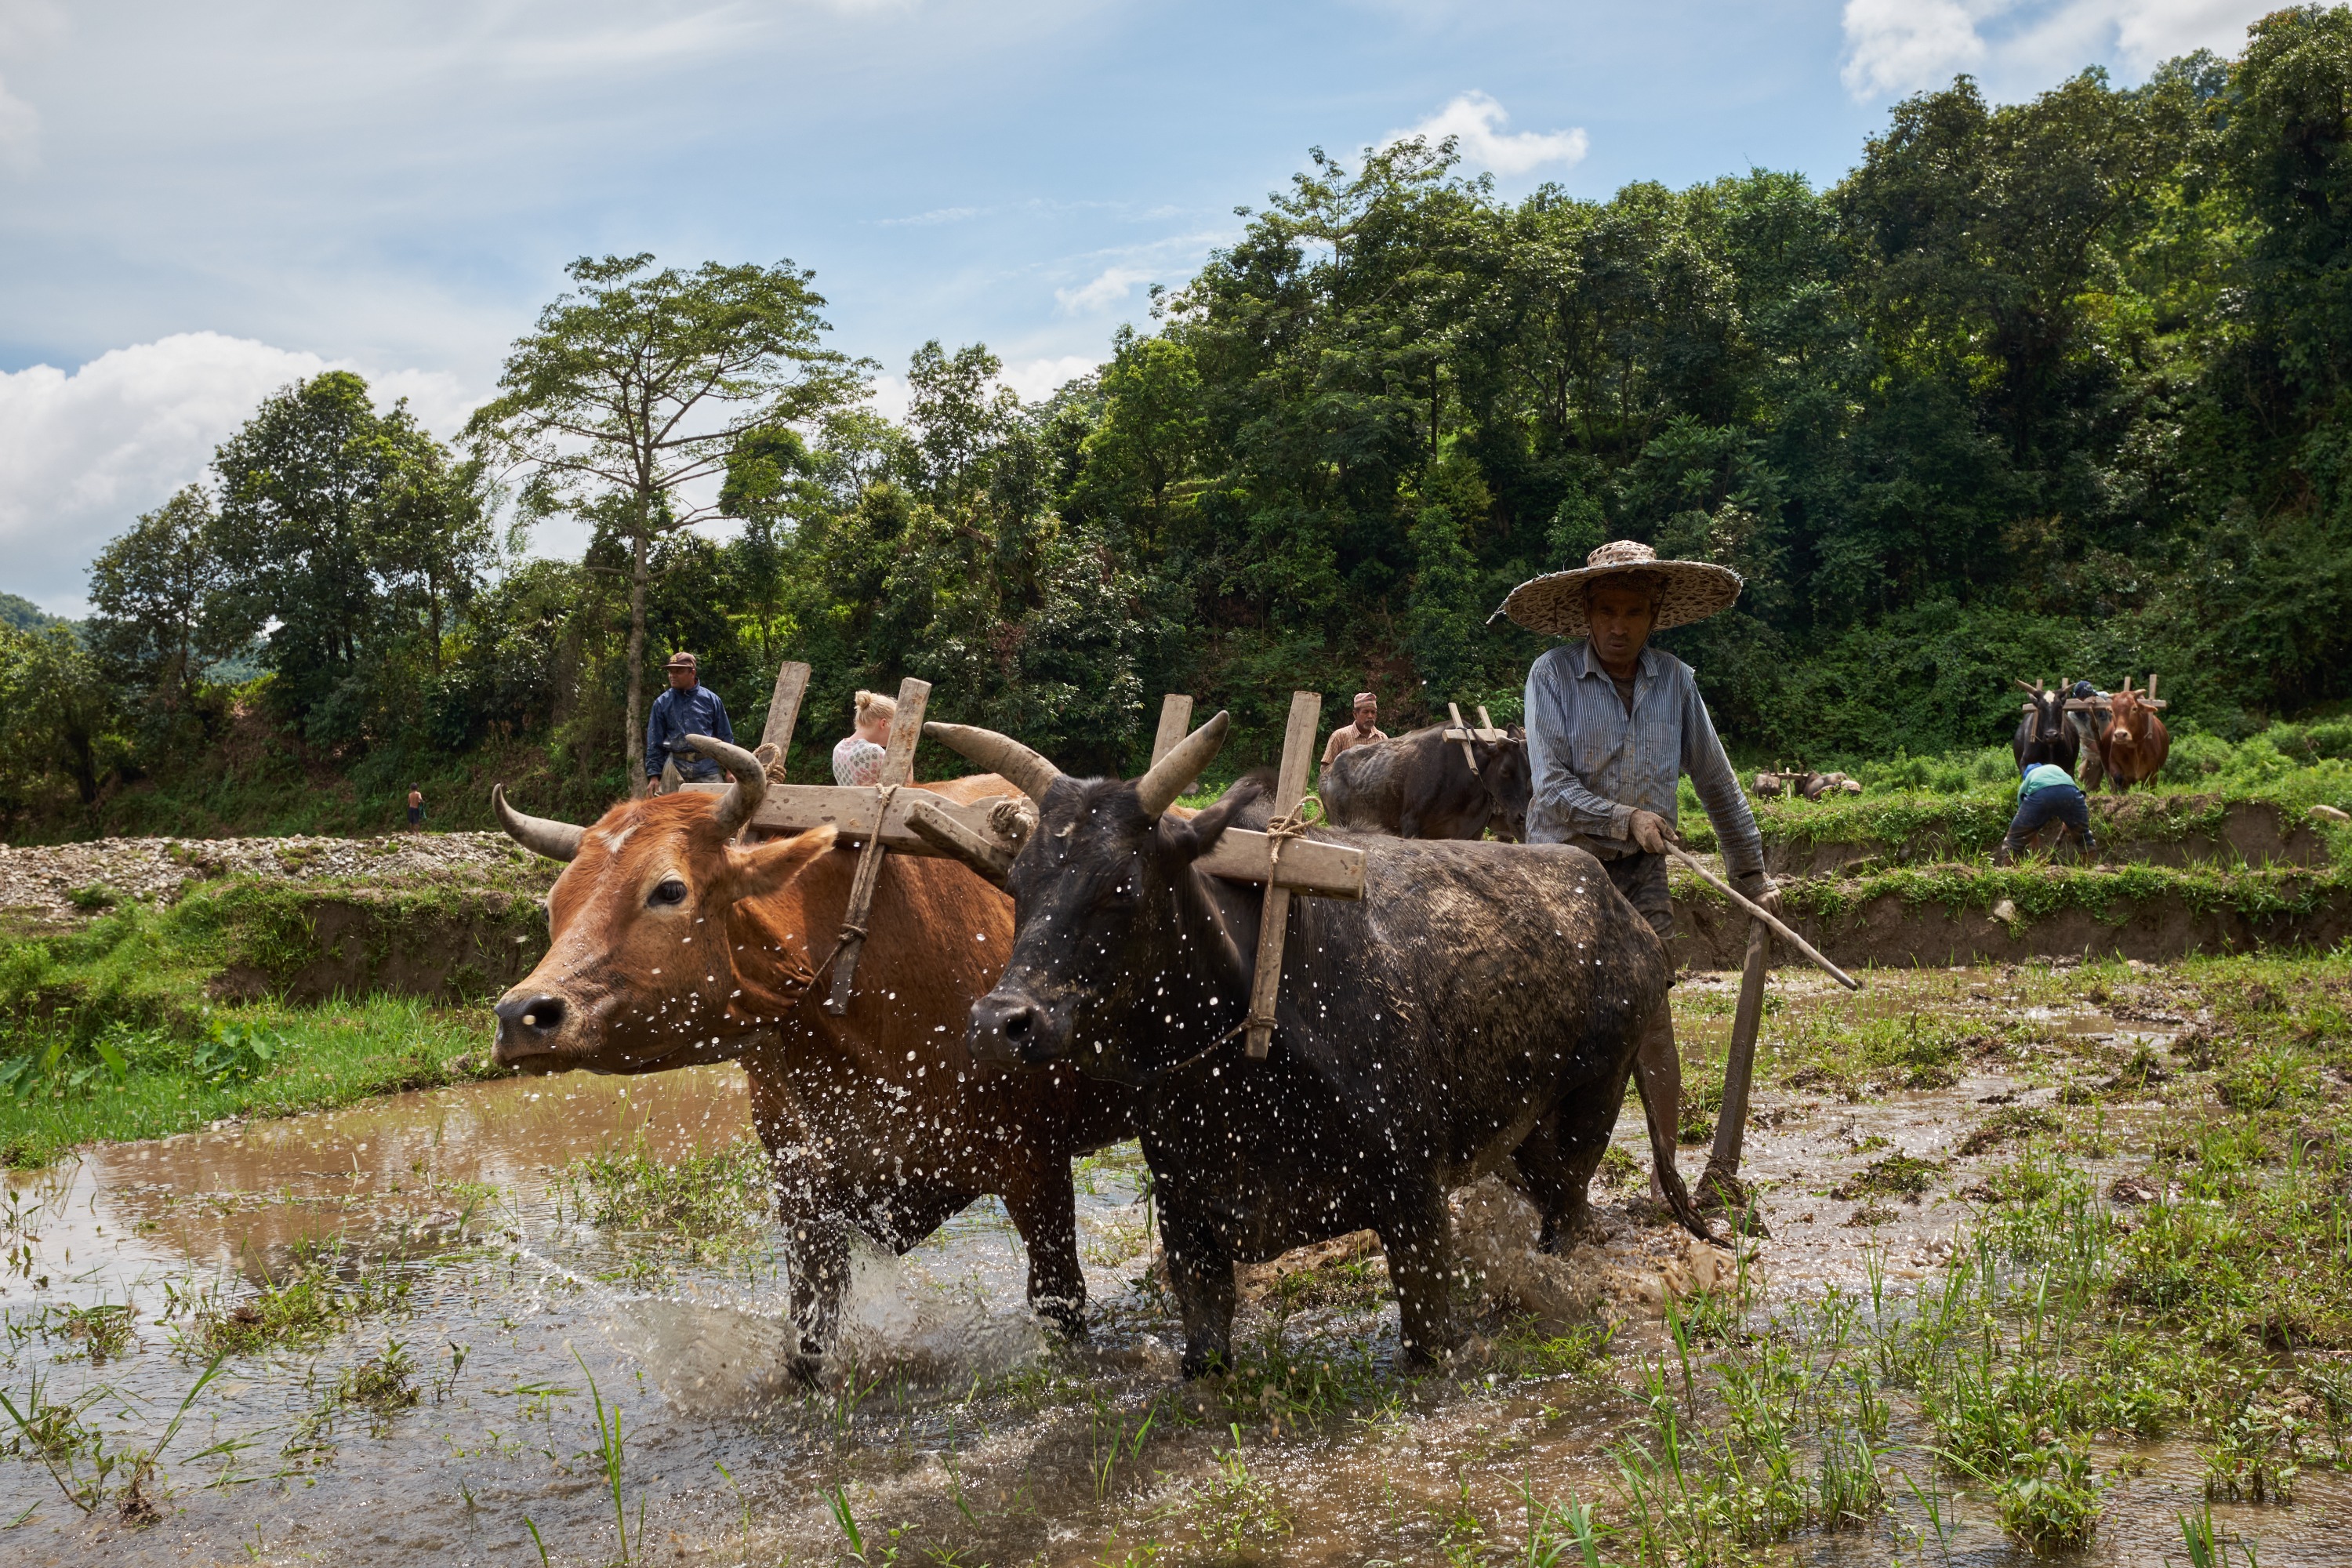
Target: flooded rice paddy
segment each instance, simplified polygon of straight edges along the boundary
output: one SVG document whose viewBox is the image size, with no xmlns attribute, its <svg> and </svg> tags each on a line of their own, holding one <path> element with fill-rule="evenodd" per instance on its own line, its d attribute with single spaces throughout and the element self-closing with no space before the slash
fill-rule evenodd
<svg viewBox="0 0 2352 1568">
<path fill-rule="evenodd" d="M 2184 1115 L 2159 1093 L 2197 1020 L 2145 996 L 2094 1007 L 2046 970 L 1885 974 L 1850 1002 L 1799 970 L 1777 975 L 1747 1160 L 1765 1236 L 1717 1253 L 1665 1226 L 1643 1190 L 1638 1112 L 1622 1117 L 1594 1233 L 1563 1261 L 1532 1255 L 1532 1211 L 1493 1184 L 1456 1196 L 1473 1339 L 1444 1370 L 1405 1375 L 1377 1248 L 1342 1240 L 1249 1272 L 1232 1376 L 1180 1385 L 1174 1311 L 1153 1271 L 1147 1177 L 1131 1144 L 1082 1163 L 1077 1183 L 1094 1333 L 1083 1346 L 1053 1341 L 1024 1308 L 1022 1245 L 993 1202 L 979 1204 L 908 1257 L 859 1259 L 843 1349 L 825 1388 L 793 1389 L 780 1373 L 785 1263 L 762 1201 L 741 1072 L 727 1066 L 628 1080 L 570 1078 L 477 1083 L 149 1143 L 104 1146 L 47 1171 L 14 1173 L 0 1226 L 7 1425 L 0 1476 L 0 1563 L 1414 1563 L 1746 1561 L 2002 1563 L 2030 1560 L 1991 1481 L 1952 1460 L 1951 1371 L 1931 1397 L 1921 1367 L 1978 1365 L 1986 1383 L 2040 1355 L 2038 1302 L 2076 1254 L 2052 1241 L 2004 1251 L 1993 1219 L 2021 1182 L 2070 1183 L 2095 1205 L 2045 1203 L 2050 1225 L 2129 1231 L 2154 1152 Z M 2161 1439 L 2098 1432 L 2085 1450 L 2099 1520 L 2077 1562 L 2186 1563 L 2179 1516 L 2204 1508 L 2214 1446 L 2179 1419 Z M 2336 1415 L 2305 1405 L 2288 1501 L 2216 1500 L 2213 1525 L 2275 1565 L 2345 1563 L 2352 1510 Z M 1714 1077 L 1737 976 L 1695 975 L 1675 994 L 1692 1088 Z M 2013 1441 L 2060 1451 L 2066 1422 L 2027 1403 Z M 1979 1362 L 1962 1335 L 1929 1352 L 1916 1324 L 1983 1316 Z"/>
</svg>

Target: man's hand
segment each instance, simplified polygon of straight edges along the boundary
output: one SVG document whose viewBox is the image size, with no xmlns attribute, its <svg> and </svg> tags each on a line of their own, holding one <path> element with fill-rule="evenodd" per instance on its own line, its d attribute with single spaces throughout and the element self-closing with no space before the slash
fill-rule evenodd
<svg viewBox="0 0 2352 1568">
<path fill-rule="evenodd" d="M 1636 807 L 1631 814 L 1629 820 L 1629 833 L 1643 851 L 1655 855 L 1663 855 L 1668 843 L 1673 839 L 1672 830 L 1660 815 Z"/>
<path fill-rule="evenodd" d="M 1741 876 L 1736 879 L 1734 885 L 1742 894 L 1776 916 L 1782 913 L 1781 897 L 1778 886 L 1767 873 L 1757 872 Z"/>
</svg>

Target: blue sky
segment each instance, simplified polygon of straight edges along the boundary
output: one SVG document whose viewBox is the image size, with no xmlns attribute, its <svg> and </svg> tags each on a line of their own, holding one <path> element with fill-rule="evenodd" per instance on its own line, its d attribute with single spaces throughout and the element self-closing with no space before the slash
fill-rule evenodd
<svg viewBox="0 0 2352 1568">
<path fill-rule="evenodd" d="M 0 0 L 0 587 L 79 614 L 89 557 L 135 515 L 201 473 L 211 448 L 271 388 L 331 364 L 356 367 L 446 434 L 490 387 L 504 347 L 562 286 L 561 267 L 578 254 L 651 249 L 667 261 L 793 259 L 816 270 L 839 346 L 897 370 L 925 339 L 989 342 L 1032 396 L 1099 359 L 1117 323 L 1143 318 L 1149 284 L 1180 282 L 1319 145 L 1342 155 L 1413 129 L 1450 130 L 1511 195 L 1549 180 L 1592 196 L 1641 178 L 1684 184 L 1758 164 L 1835 180 L 1899 95 L 1972 70 L 1997 98 L 2023 98 L 2092 63 L 2135 80 L 2155 61 L 2201 45 L 2231 53 L 2263 5 L 2214 0 L 1849 0 L 1623 4 L 1121 4 L 1109 0 L 773 0 L 771 4 L 455 3 L 328 6 L 281 0 Z"/>
</svg>

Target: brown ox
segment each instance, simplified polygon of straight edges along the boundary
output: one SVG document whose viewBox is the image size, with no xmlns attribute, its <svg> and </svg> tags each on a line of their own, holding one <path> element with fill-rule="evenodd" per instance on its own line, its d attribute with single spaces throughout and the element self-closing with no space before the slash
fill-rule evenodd
<svg viewBox="0 0 2352 1568">
<path fill-rule="evenodd" d="M 2112 721 L 2101 730 L 2097 737 L 2098 752 L 2112 790 L 2119 794 L 2155 776 L 2168 755 L 2168 731 L 2154 709 L 2144 704 L 2145 693 L 2134 692 L 2127 679 L 2112 698 Z"/>
<path fill-rule="evenodd" d="M 1131 1134 L 1131 1095 L 1067 1069 L 1039 1076 L 975 1064 L 964 1042 L 970 1006 L 994 985 L 1009 952 L 1013 922 L 1008 897 L 956 862 L 892 854 L 881 866 L 849 1016 L 834 1018 L 808 995 L 844 919 L 857 858 L 826 829 L 748 848 L 733 842 L 765 787 L 758 760 L 737 747 L 698 740 L 738 781 L 725 796 L 684 793 L 620 803 L 587 829 L 521 816 L 493 792 L 501 824 L 523 845 L 569 863 L 550 894 L 551 943 L 544 960 L 497 1004 L 496 1060 L 522 1071 L 637 1073 L 740 1058 L 749 1074 L 755 1127 L 767 1150 L 789 1244 L 794 1373 L 812 1379 L 836 1331 L 852 1227 L 902 1253 L 982 1194 L 1000 1195 L 1029 1251 L 1029 1300 L 1065 1331 L 1083 1333 L 1085 1289 L 1076 1247 L 1070 1157 Z M 923 786 L 963 802 L 1013 792 L 1003 781 L 986 776 Z"/>
</svg>

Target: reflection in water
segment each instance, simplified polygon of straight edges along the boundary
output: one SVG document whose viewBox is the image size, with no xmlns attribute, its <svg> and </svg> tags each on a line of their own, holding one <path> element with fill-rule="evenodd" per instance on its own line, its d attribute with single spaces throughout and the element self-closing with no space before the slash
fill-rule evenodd
<svg viewBox="0 0 2352 1568">
<path fill-rule="evenodd" d="M 0 1224 L 10 1394 L 81 1407 L 84 1431 L 58 1463 L 69 1478 L 156 1440 L 203 1366 L 176 1349 L 201 1302 L 233 1303 L 318 1255 L 344 1279 L 394 1277 L 408 1287 L 404 1307 L 303 1344 L 229 1359 L 162 1458 L 163 1518 L 134 1531 L 108 1508 L 85 1521 L 41 1464 L 0 1458 L 0 1562 L 530 1562 L 529 1518 L 558 1563 L 604 1563 L 618 1554 L 589 1392 L 621 1411 L 632 1543 L 707 1563 L 834 1561 L 842 1542 L 828 1489 L 866 1530 L 962 1544 L 961 1563 L 1119 1563 L 1145 1521 L 1183 1536 L 1197 1483 L 1230 1475 L 1228 1412 L 1174 1381 L 1179 1333 L 1152 1275 L 1133 1148 L 1080 1166 L 1079 1225 L 1097 1327 L 1089 1345 L 1055 1349 L 1023 1305 L 1025 1259 L 999 1205 L 981 1203 L 902 1259 L 860 1251 L 832 1386 L 805 1393 L 779 1374 L 784 1286 L 772 1224 L 729 1246 L 690 1252 L 656 1235 L 604 1234 L 583 1223 L 561 1177 L 583 1155 L 640 1146 L 658 1158 L 727 1148 L 750 1133 L 742 1074 L 720 1066 L 632 1079 L 556 1078 L 462 1086 L 146 1144 L 104 1148 L 46 1173 L 19 1173 Z M 1619 1290 L 1617 1342 L 1596 1375 L 1492 1376 L 1475 1354 L 1451 1375 L 1395 1380 L 1396 1316 L 1377 1289 L 1350 1291 L 1342 1268 L 1298 1291 L 1270 1272 L 1250 1286 L 1236 1338 L 1354 1379 L 1350 1403 L 1323 1420 L 1297 1415 L 1301 1384 L 1270 1383 L 1245 1421 L 1242 1472 L 1278 1496 L 1287 1531 L 1259 1531 L 1261 1559 L 1305 1564 L 1517 1560 L 1526 1499 L 1614 1503 L 1612 1447 L 1638 1428 L 1633 1368 L 1674 1352 L 1638 1289 Z M 1978 1063 L 1955 1085 L 1848 1106 L 1827 1095 L 1768 1097 L 1748 1152 L 1772 1234 L 1748 1264 L 1774 1305 L 1864 1289 L 1870 1242 L 1895 1283 L 1935 1276 L 1967 1205 L 1941 1189 L 1864 1228 L 1846 1224 L 1862 1205 L 1821 1196 L 1843 1173 L 1892 1153 L 1947 1161 L 1987 1100 L 2050 1098 Z M 2130 1564 L 2181 1555 L 2174 1514 L 2193 1505 L 2203 1470 L 2193 1449 L 2176 1442 L 2140 1450 L 2085 1562 Z M 2293 1507 L 2216 1510 L 2271 1564 L 2333 1563 L 2350 1500 L 2337 1476 L 2307 1472 Z M 1806 1563 L 1941 1562 L 1923 1515 L 1897 1487 L 1886 1521 L 1846 1535 L 1801 1534 L 1786 1551 Z M 339 1376 L 391 1342 L 415 1363 L 416 1405 L 382 1415 L 334 1400 Z M 1638 1194 L 1617 1189 L 1601 1205 L 1617 1238 L 1570 1261 L 1598 1272 L 1675 1256 Z M 130 1301 L 140 1314 L 135 1349 L 94 1364 L 66 1310 Z M 2024 1563 L 1982 1508 L 1961 1500 L 1951 1561 Z M 2119 1137 L 2150 1112 L 2121 1105 L 2108 1112 Z M 1928 1435 L 1896 1426 L 1890 1440 L 1916 1450 Z M 1631 1116 L 1619 1141 L 1642 1155 Z"/>
</svg>

